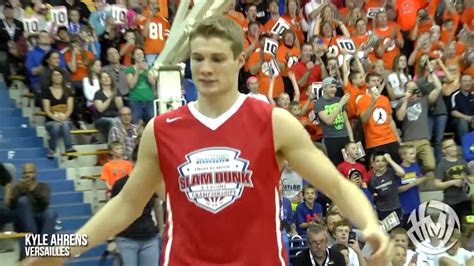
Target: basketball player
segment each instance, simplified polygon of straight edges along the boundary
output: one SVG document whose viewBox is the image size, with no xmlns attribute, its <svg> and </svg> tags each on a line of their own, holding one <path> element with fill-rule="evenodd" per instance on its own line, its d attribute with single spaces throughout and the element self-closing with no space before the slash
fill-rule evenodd
<svg viewBox="0 0 474 266">
<path fill-rule="evenodd" d="M 239 26 L 229 18 L 219 16 L 201 21 L 192 31 L 190 37 L 191 65 L 193 78 L 198 89 L 199 97 L 197 101 L 173 111 L 161 115 L 150 121 L 143 133 L 137 163 L 125 187 L 85 225 L 76 233 L 89 235 L 89 247 L 72 247 L 72 254 L 77 255 L 103 242 L 124 229 L 141 215 L 144 206 L 156 190 L 166 201 L 167 217 L 162 256 L 163 265 L 286 265 L 286 253 L 283 249 L 280 220 L 279 173 L 285 159 L 302 176 L 331 198 L 343 213 L 352 223 L 363 231 L 366 240 L 376 249 L 370 261 L 373 265 L 387 265 L 389 256 L 389 239 L 380 229 L 375 215 L 366 197 L 355 185 L 343 178 L 329 160 L 315 148 L 304 128 L 290 113 L 239 93 L 237 89 L 239 69 L 244 65 L 243 34 Z M 30 261 L 30 265 L 60 265 L 64 259 L 52 258 L 36 258 Z"/>
</svg>

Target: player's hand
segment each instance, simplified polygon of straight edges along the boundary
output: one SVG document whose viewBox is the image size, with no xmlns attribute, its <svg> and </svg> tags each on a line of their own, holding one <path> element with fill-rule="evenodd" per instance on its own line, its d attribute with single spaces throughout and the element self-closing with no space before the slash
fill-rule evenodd
<svg viewBox="0 0 474 266">
<path fill-rule="evenodd" d="M 368 265 L 374 266 L 385 265 L 389 265 L 391 257 L 393 247 L 393 243 L 391 243 L 389 237 L 377 226 L 373 226 L 363 230 L 363 235 L 366 242 L 370 244 L 374 251 L 368 260 Z"/>
<path fill-rule="evenodd" d="M 20 262 L 20 266 L 46 266 L 44 265 L 51 266 L 63 266 L 66 260 L 65 258 L 57 257 L 44 257 L 38 258 L 40 257 L 37 257 L 33 258 L 28 258 Z"/>
</svg>

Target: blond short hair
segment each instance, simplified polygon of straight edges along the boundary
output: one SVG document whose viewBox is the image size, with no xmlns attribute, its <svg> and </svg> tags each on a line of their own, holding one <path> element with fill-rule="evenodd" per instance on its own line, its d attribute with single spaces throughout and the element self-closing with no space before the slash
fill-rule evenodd
<svg viewBox="0 0 474 266">
<path fill-rule="evenodd" d="M 231 43 L 231 49 L 233 53 L 235 59 L 243 52 L 244 48 L 244 35 L 242 30 L 240 26 L 233 20 L 225 16 L 219 15 L 220 16 L 215 16 L 205 19 L 197 24 L 193 29 L 190 34 L 190 41 L 198 37 L 202 37 L 207 38 L 213 37 L 226 40 Z"/>
</svg>

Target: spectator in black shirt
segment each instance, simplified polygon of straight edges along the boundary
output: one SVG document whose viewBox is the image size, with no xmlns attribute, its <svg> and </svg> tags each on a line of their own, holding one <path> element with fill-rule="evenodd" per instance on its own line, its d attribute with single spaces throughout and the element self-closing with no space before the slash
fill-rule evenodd
<svg viewBox="0 0 474 266">
<path fill-rule="evenodd" d="M 156 194 L 148 201 L 141 216 L 136 219 L 131 225 L 115 237 L 115 241 L 119 251 L 122 262 L 122 265 L 135 265 L 140 266 L 159 265 L 159 261 L 161 241 L 161 235 L 164 229 L 163 214 L 160 202 Z M 116 181 L 111 192 L 111 198 L 117 196 L 125 185 L 129 177 L 126 176 Z M 132 163 L 136 162 L 138 150 L 138 144 L 132 154 Z M 154 208 L 157 224 L 156 226 L 152 218 L 152 211 Z"/>
<path fill-rule="evenodd" d="M 468 74 L 464 74 L 461 78 L 461 85 L 460 89 L 451 96 L 452 109 L 451 114 L 455 119 L 456 126 L 457 132 L 460 142 L 465 134 L 466 134 L 474 129 L 474 94 L 472 91 L 473 80 L 472 76 Z"/>
<path fill-rule="evenodd" d="M 296 257 L 293 264 L 295 266 L 329 265 L 340 266 L 345 266 L 346 264 L 344 257 L 341 253 L 332 250 L 327 247 L 327 242 L 326 227 L 318 224 L 312 223 L 308 228 L 307 234 L 307 238 L 309 249 L 304 250 L 299 254 Z"/>
<path fill-rule="evenodd" d="M 9 209 L 10 202 L 12 189 L 12 176 L 10 172 L 7 168 L 7 165 L 3 163 L 0 163 L 0 186 L 2 186 L 4 191 L 4 195 L 3 202 L 0 202 L 0 230 L 3 225 L 12 221 L 13 219 L 11 211 Z"/>
<path fill-rule="evenodd" d="M 11 73 L 10 72 L 10 64 L 14 62 L 11 60 L 20 59 L 20 53 L 18 47 L 18 43 L 20 39 L 23 35 L 24 27 L 22 22 L 14 18 L 14 13 L 12 5 L 8 1 L 4 6 L 3 12 L 4 14 L 4 18 L 0 20 L 0 73 L 2 73 L 8 85 L 10 85 L 9 77 Z"/>
</svg>

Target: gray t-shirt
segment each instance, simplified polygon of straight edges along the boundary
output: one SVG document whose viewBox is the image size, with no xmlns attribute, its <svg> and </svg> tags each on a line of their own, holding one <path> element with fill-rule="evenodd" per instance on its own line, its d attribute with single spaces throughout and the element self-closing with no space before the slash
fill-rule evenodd
<svg viewBox="0 0 474 266">
<path fill-rule="evenodd" d="M 435 170 L 435 176 L 443 182 L 448 181 L 455 179 L 461 179 L 464 177 L 464 173 L 467 176 L 471 174 L 470 168 L 469 168 L 464 160 L 458 160 L 454 162 L 448 161 L 443 158 L 441 162 L 437 166 Z M 452 186 L 448 188 L 443 191 L 444 195 L 444 202 L 450 205 L 457 204 L 461 202 L 469 200 L 469 197 L 467 192 L 468 188 L 469 184 L 464 185 L 466 186 L 460 187 Z"/>
<path fill-rule="evenodd" d="M 416 101 L 409 101 L 407 104 L 407 109 L 405 117 L 402 123 L 402 133 L 404 142 L 408 141 L 425 139 L 429 139 L 428 113 L 429 105 L 427 96 L 423 96 L 422 98 Z M 398 107 L 399 109 L 402 103 L 400 103 Z"/>
<path fill-rule="evenodd" d="M 437 100 L 434 104 L 432 104 L 429 110 L 429 115 L 443 115 L 448 114 L 446 105 L 444 101 L 441 93 Z M 435 87 L 434 83 L 427 81 L 429 80 L 425 77 L 422 78 L 416 81 L 418 87 L 419 87 L 423 94 L 425 96 L 435 89 Z"/>
<path fill-rule="evenodd" d="M 380 211 L 392 211 L 400 208 L 400 204 L 398 188 L 400 181 L 399 182 L 400 177 L 398 177 L 393 169 L 389 167 L 383 175 L 379 176 L 371 176 L 368 186 L 369 191 L 378 195 L 374 198 L 376 209 Z"/>
<path fill-rule="evenodd" d="M 320 118 L 320 123 L 321 123 L 325 138 L 348 137 L 348 134 L 345 126 L 343 113 L 341 111 L 336 117 L 332 125 L 326 125 Z M 314 106 L 314 112 L 318 115 L 322 111 L 326 111 L 328 115 L 332 113 L 336 110 L 340 100 L 339 96 L 329 100 L 323 97 L 321 97 L 315 101 Z M 346 107 L 344 106 L 342 110 L 345 111 Z"/>
</svg>

